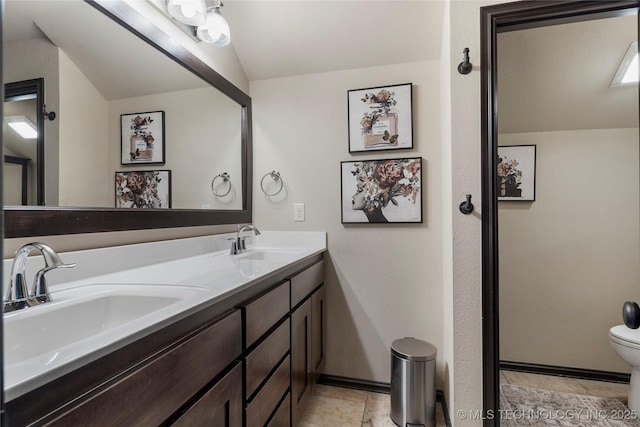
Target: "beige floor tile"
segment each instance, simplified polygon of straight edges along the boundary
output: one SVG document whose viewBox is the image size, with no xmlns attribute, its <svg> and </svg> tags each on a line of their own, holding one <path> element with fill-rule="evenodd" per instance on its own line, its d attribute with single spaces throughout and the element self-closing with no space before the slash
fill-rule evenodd
<svg viewBox="0 0 640 427">
<path fill-rule="evenodd" d="M 629 384 L 616 383 L 588 380 L 579 380 L 574 380 L 585 389 L 587 395 L 606 398 L 614 398 L 626 402 L 628 397 L 629 389 Z"/>
<path fill-rule="evenodd" d="M 368 392 L 363 421 L 367 422 L 371 420 L 389 418 L 390 410 L 390 395 L 386 394 L 378 393 L 374 393 Z"/>
<path fill-rule="evenodd" d="M 359 390 L 324 385 L 320 384 L 316 384 L 312 391 L 312 395 L 341 399 L 360 402 L 366 402 L 367 398 L 367 392 Z"/>
<path fill-rule="evenodd" d="M 360 402 L 349 400 L 339 399 L 321 396 L 310 395 L 305 411 L 300 419 L 299 425 L 309 427 L 361 427 L 365 406 L 365 402 Z"/>
<path fill-rule="evenodd" d="M 312 392 L 303 415 L 297 425 L 303 427 L 396 427 L 390 417 L 390 394 L 368 392 L 321 385 L 317 385 Z M 441 403 L 436 403 L 436 427 L 447 427 Z"/>
<path fill-rule="evenodd" d="M 582 385 L 575 379 L 552 376 L 519 372 L 511 371 L 503 371 L 505 378 L 509 384 L 543 389 L 553 391 L 577 394 L 585 394 L 586 391 Z"/>
<path fill-rule="evenodd" d="M 506 376 L 504 371 L 500 371 L 499 380 L 500 380 L 500 384 L 507 384 L 509 383 Z"/>
</svg>

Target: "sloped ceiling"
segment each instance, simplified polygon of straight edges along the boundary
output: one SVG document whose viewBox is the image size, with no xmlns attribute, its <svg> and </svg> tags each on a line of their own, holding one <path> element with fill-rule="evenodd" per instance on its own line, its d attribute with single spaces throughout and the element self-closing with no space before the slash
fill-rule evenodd
<svg viewBox="0 0 640 427">
<path fill-rule="evenodd" d="M 427 60 L 439 60 L 443 23 L 443 1 L 373 1 L 367 0 L 333 1 L 299 0 L 295 1 L 225 0 L 222 12 L 229 22 L 232 33 L 232 44 L 248 78 L 254 80 Z M 636 17 L 630 16 L 503 33 L 498 36 L 499 129 L 502 133 L 638 126 L 638 87 L 609 88 L 609 84 L 629 44 L 637 38 Z M 30 37 L 46 37 L 63 49 L 107 99 L 117 99 L 162 91 L 177 90 L 201 86 L 202 82 L 81 1 L 5 1 L 4 43 Z M 123 60 L 118 56 L 124 52 L 133 53 L 132 60 Z"/>
<path fill-rule="evenodd" d="M 502 33 L 498 35 L 498 124 L 500 133 L 512 133 L 567 130 L 638 127 L 638 86 L 609 88 L 618 67 L 630 44 L 637 39 L 637 16 L 626 16 Z"/>
<path fill-rule="evenodd" d="M 436 60 L 440 58 L 444 5 L 444 1 L 363 1 L 317 1 L 307 0 L 285 1 L 248 1 L 230 0 L 224 2 L 222 13 L 228 21 L 232 32 L 232 43 L 250 81 L 280 77 L 427 60 Z"/>
</svg>

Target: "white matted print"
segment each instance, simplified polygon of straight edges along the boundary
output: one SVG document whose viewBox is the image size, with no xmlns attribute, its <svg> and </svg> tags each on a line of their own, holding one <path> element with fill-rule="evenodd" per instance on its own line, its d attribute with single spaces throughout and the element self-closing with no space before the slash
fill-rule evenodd
<svg viewBox="0 0 640 427">
<path fill-rule="evenodd" d="M 397 149 L 407 149 L 413 147 L 412 123 L 412 83 L 398 85 L 369 88 L 348 91 L 349 152 L 358 152 Z"/>
<path fill-rule="evenodd" d="M 517 146 L 498 146 L 498 152 L 497 175 L 497 192 L 499 201 L 535 201 L 536 148 L 536 145 L 519 145 Z"/>
<path fill-rule="evenodd" d="M 341 162 L 341 189 L 342 223 L 422 223 L 422 158 L 416 158 L 360 161 L 347 161 Z"/>
<path fill-rule="evenodd" d="M 115 208 L 145 208 L 166 209 L 171 208 L 171 170 L 152 170 L 150 171 L 121 171 L 115 172 Z"/>
<path fill-rule="evenodd" d="M 121 114 L 121 165 L 134 164 L 161 164 L 165 163 L 165 140 L 164 111 L 156 111 L 152 112 L 126 114 Z"/>
</svg>

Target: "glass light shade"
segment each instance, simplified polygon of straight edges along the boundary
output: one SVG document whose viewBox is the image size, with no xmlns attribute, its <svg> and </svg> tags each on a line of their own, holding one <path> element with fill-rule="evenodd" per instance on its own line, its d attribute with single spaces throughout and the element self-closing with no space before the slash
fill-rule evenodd
<svg viewBox="0 0 640 427">
<path fill-rule="evenodd" d="M 187 25 L 196 26 L 204 24 L 206 21 L 206 6 L 204 0 L 167 0 L 167 8 L 168 12 L 173 18 L 182 23 Z"/>
<path fill-rule="evenodd" d="M 213 11 L 207 13 L 207 18 L 205 24 L 198 27 L 197 30 L 197 37 L 204 42 L 218 46 L 227 46 L 230 42 L 230 29 L 226 19 L 222 16 L 217 8 Z"/>
</svg>

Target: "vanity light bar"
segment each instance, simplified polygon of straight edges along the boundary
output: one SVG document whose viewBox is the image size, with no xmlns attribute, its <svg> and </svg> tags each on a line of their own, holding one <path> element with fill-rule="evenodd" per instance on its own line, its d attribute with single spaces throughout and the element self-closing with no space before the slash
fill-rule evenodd
<svg viewBox="0 0 640 427">
<path fill-rule="evenodd" d="M 611 88 L 628 86 L 637 84 L 639 79 L 639 73 L 640 73 L 638 61 L 638 42 L 634 41 L 629 47 L 610 85 Z"/>
<path fill-rule="evenodd" d="M 12 117 L 6 117 L 5 120 L 7 124 L 19 134 L 22 138 L 27 139 L 37 139 L 37 129 L 34 123 L 29 119 L 25 116 L 14 116 Z"/>
</svg>

